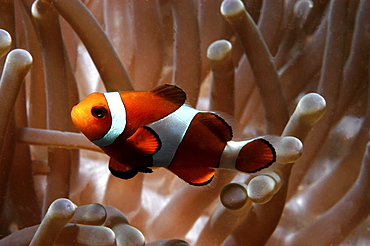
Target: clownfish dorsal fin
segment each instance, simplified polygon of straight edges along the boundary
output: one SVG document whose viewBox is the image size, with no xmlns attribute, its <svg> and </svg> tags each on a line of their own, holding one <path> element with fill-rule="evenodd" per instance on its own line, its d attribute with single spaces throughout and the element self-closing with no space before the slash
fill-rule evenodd
<svg viewBox="0 0 370 246">
<path fill-rule="evenodd" d="M 232 138 L 232 129 L 230 125 L 223 119 L 219 116 L 213 113 L 200 113 L 195 117 L 206 126 L 217 136 L 218 136 L 221 141 L 230 141 Z"/>
<path fill-rule="evenodd" d="M 112 175 L 119 178 L 124 179 L 130 179 L 134 177 L 138 172 L 139 171 L 135 168 L 130 167 L 123 164 L 119 162 L 112 158 L 110 158 L 109 165 L 109 169 Z"/>
<path fill-rule="evenodd" d="M 170 166 L 167 168 L 179 177 L 188 183 L 195 186 L 201 186 L 209 184 L 212 180 L 215 174 L 215 169 L 206 167 L 202 168 L 193 168 L 173 167 Z"/>
<path fill-rule="evenodd" d="M 144 126 L 145 127 L 141 127 L 129 138 L 126 140 L 136 147 L 139 151 L 145 155 L 151 155 L 158 151 L 161 147 L 161 142 L 159 137 L 151 128 Z"/>
<path fill-rule="evenodd" d="M 186 100 L 187 96 L 185 92 L 180 88 L 174 85 L 164 84 L 159 86 L 158 86 L 151 90 L 152 93 L 156 94 L 156 95 L 165 99 L 180 106 L 184 104 Z"/>
</svg>

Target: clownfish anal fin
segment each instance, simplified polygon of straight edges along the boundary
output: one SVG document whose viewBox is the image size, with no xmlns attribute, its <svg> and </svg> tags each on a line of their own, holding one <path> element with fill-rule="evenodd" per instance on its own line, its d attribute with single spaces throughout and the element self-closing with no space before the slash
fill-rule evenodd
<svg viewBox="0 0 370 246">
<path fill-rule="evenodd" d="M 138 172 L 145 173 L 152 173 L 153 171 L 153 170 L 147 167 L 142 167 L 140 166 L 135 168 Z"/>
<path fill-rule="evenodd" d="M 135 168 L 132 168 L 125 165 L 111 158 L 110 157 L 109 165 L 109 169 L 112 175 L 119 178 L 124 179 L 130 179 L 134 177 L 138 172 L 139 171 Z"/>
<path fill-rule="evenodd" d="M 159 137 L 151 128 L 144 126 L 145 127 L 141 127 L 129 138 L 127 140 L 130 144 L 134 145 L 136 149 L 138 149 L 142 154 L 147 155 L 151 155 L 158 151 L 161 147 L 161 142 Z"/>
<path fill-rule="evenodd" d="M 171 167 L 171 165 L 168 169 L 178 176 L 180 178 L 192 185 L 199 186 L 201 186 L 209 184 L 212 180 L 215 174 L 215 170 L 212 168 L 189 168 Z"/>
<path fill-rule="evenodd" d="M 252 173 L 268 167 L 276 161 L 276 153 L 274 148 L 266 139 L 259 138 L 247 143 L 240 151 L 236 161 L 236 168 L 240 171 L 248 173 Z"/>
<path fill-rule="evenodd" d="M 174 85 L 164 84 L 159 86 L 158 86 L 151 90 L 152 93 L 156 94 L 156 95 L 165 99 L 180 106 L 185 103 L 187 97 L 185 92 L 180 88 Z"/>
<path fill-rule="evenodd" d="M 232 129 L 231 127 L 224 119 L 217 115 L 212 113 L 198 113 L 196 117 L 201 122 L 206 126 L 217 136 L 223 141 L 230 141 L 232 138 Z"/>
</svg>

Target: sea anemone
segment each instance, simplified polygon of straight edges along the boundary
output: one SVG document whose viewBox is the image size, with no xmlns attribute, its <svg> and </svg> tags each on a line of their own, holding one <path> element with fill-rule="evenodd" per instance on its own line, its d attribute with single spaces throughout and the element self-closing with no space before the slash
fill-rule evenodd
<svg viewBox="0 0 370 246">
<path fill-rule="evenodd" d="M 370 243 L 368 229 L 370 206 L 370 153 L 369 134 L 370 120 L 369 77 L 370 33 L 370 1 L 362 0 L 310 0 L 268 1 L 246 0 L 150 1 L 23 0 L 2 2 L 0 8 L 0 52 L 2 72 L 0 83 L 1 106 L 0 135 L 1 152 L 0 167 L 0 245 L 295 245 L 365 245 Z M 148 90 L 163 83 L 176 84 L 187 92 L 190 104 L 198 109 L 224 112 L 223 117 L 234 125 L 235 137 L 242 139 L 264 135 L 273 140 L 282 155 L 276 164 L 255 176 L 224 170 L 218 171 L 217 179 L 204 188 L 190 186 L 165 169 L 149 174 L 140 174 L 130 180 L 121 180 L 110 175 L 107 167 L 108 157 L 74 128 L 69 115 L 72 107 L 92 91 Z M 296 136 L 303 144 L 292 140 Z"/>
</svg>

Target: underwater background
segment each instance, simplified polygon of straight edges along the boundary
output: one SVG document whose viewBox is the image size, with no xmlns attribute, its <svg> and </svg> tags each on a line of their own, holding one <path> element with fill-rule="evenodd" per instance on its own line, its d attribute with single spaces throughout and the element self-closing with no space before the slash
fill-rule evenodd
<svg viewBox="0 0 370 246">
<path fill-rule="evenodd" d="M 370 28 L 370 0 L 278 0 L 274 1 L 250 0 L 152 0 L 83 0 L 0 0 L 0 55 L 1 59 L 0 104 L 2 115 L 0 119 L 0 245 L 281 245 L 370 245 L 370 149 L 369 138 L 370 116 L 369 84 Z M 207 187 L 192 187 L 164 168 L 149 174 L 140 174 L 128 181 L 113 177 L 108 170 L 108 157 L 82 135 L 73 125 L 70 118 L 70 109 L 90 93 L 97 91 L 149 90 L 163 83 L 176 84 L 187 93 L 191 105 L 199 109 L 221 112 L 234 127 L 234 137 L 243 139 L 265 135 L 295 136 L 303 142 L 302 155 L 296 163 L 290 163 L 298 153 L 281 143 L 287 159 L 256 175 L 220 170 L 216 179 Z"/>
</svg>

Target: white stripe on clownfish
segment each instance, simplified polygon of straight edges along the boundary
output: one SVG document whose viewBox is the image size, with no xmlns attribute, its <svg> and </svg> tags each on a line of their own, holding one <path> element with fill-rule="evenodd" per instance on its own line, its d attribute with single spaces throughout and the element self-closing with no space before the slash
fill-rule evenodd
<svg viewBox="0 0 370 246">
<path fill-rule="evenodd" d="M 97 140 L 91 141 L 95 144 L 102 147 L 108 146 L 112 144 L 117 138 L 119 136 L 122 134 L 126 126 L 126 110 L 124 104 L 122 100 L 119 92 L 107 92 L 109 93 L 104 93 L 111 115 L 112 120 L 110 129 L 109 130 L 103 137 Z"/>
<path fill-rule="evenodd" d="M 158 152 L 153 155 L 153 167 L 168 167 L 171 163 L 182 140 L 190 124 L 197 113 L 202 112 L 184 104 L 182 106 L 172 113 L 161 119 L 148 125 L 152 129 L 156 132 L 161 140 L 162 145 Z"/>
<path fill-rule="evenodd" d="M 219 168 L 227 169 L 232 170 L 238 170 L 235 168 L 235 164 L 239 155 L 240 150 L 248 143 L 256 139 L 250 139 L 252 140 L 240 141 L 228 141 L 222 153 L 220 160 Z"/>
</svg>

